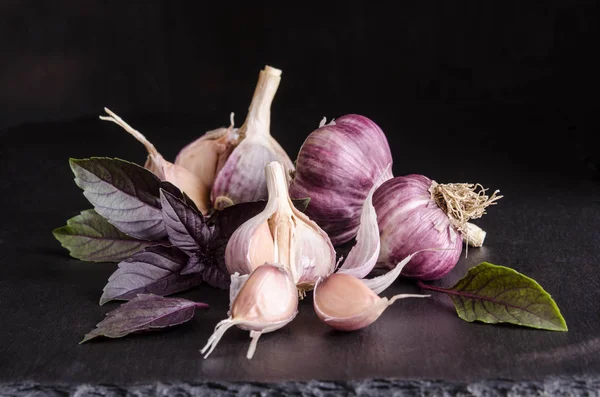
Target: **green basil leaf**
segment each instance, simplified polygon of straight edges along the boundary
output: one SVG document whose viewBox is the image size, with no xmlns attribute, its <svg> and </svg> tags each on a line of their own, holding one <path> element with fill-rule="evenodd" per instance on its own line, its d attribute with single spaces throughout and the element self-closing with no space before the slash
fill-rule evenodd
<svg viewBox="0 0 600 397">
<path fill-rule="evenodd" d="M 567 325 L 556 303 L 546 291 L 534 280 L 510 268 L 483 262 L 469 270 L 466 276 L 450 288 L 442 288 L 418 283 L 422 288 L 448 294 L 452 300 L 460 318 L 469 322 L 479 321 L 487 323 L 508 323 L 535 328 L 556 331 L 568 331 Z"/>
<path fill-rule="evenodd" d="M 85 261 L 98 262 L 119 262 L 148 246 L 159 244 L 155 241 L 138 240 L 120 231 L 94 210 L 84 210 L 78 215 L 69 219 L 66 225 L 53 230 L 53 235 L 69 252 L 72 257 Z"/>
</svg>

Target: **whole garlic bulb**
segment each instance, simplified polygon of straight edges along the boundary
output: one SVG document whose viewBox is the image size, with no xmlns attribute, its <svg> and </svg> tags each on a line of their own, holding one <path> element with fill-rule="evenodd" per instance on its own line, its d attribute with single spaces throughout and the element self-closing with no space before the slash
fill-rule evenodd
<svg viewBox="0 0 600 397">
<path fill-rule="evenodd" d="M 291 273 L 302 297 L 304 292 L 312 289 L 317 279 L 333 272 L 335 265 L 336 254 L 329 237 L 314 221 L 295 208 L 288 194 L 286 175 L 283 165 L 277 162 L 271 162 L 265 168 L 268 193 L 268 200 L 264 210 L 241 225 L 230 237 L 225 250 L 225 261 L 229 273 L 249 274 L 266 262 L 283 264 Z"/>
<path fill-rule="evenodd" d="M 296 169 L 290 188 L 290 194 L 292 198 L 310 197 L 310 202 L 305 212 L 314 221 L 326 232 L 335 246 L 348 242 L 355 237 L 359 226 L 363 203 L 375 183 L 380 183 L 392 177 L 391 168 L 392 158 L 388 142 L 382 130 L 371 120 L 364 116 L 353 114 L 348 114 L 320 127 L 312 132 L 303 143 L 296 160 Z"/>
<path fill-rule="evenodd" d="M 271 105 L 281 79 L 281 70 L 267 66 L 259 74 L 258 82 L 244 124 L 238 129 L 233 128 L 233 124 L 229 127 L 211 131 L 185 147 L 179 152 L 175 160 L 175 164 L 183 166 L 200 177 L 210 191 L 211 205 L 218 210 L 237 203 L 262 200 L 267 198 L 267 191 L 264 168 L 270 161 L 278 161 L 283 165 L 287 174 L 294 170 L 294 165 L 285 151 L 270 134 Z"/>
<path fill-rule="evenodd" d="M 403 276 L 424 280 L 439 279 L 452 270 L 458 261 L 462 250 L 463 235 L 469 237 L 469 232 L 478 232 L 478 240 L 482 242 L 481 229 L 469 226 L 468 220 L 481 217 L 487 207 L 503 196 L 496 195 L 497 191 L 490 197 L 484 194 L 485 190 L 479 185 L 467 184 L 439 184 L 424 175 L 412 174 L 390 179 L 377 188 L 373 196 L 373 204 L 376 210 L 380 234 L 380 252 L 376 267 L 393 268 L 403 258 L 416 251 L 427 250 L 406 265 L 402 271 Z"/>
</svg>

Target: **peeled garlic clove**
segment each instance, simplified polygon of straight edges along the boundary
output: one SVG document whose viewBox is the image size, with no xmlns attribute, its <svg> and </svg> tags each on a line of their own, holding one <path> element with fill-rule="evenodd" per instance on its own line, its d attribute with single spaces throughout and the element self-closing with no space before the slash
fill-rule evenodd
<svg viewBox="0 0 600 397">
<path fill-rule="evenodd" d="M 361 115 L 349 114 L 336 119 L 328 124 L 323 124 L 306 138 L 295 161 L 296 169 L 290 188 L 290 194 L 292 198 L 310 197 L 311 199 L 305 213 L 325 230 L 335 246 L 348 242 L 357 235 L 363 204 L 373 186 L 392 177 L 391 169 L 392 157 L 388 142 L 381 128 L 371 120 Z"/>
<path fill-rule="evenodd" d="M 186 193 L 194 202 L 200 211 L 204 214 L 208 213 L 210 206 L 209 195 L 209 191 L 203 184 L 198 177 L 188 170 L 182 167 L 165 160 L 161 154 L 156 149 L 153 144 L 148 141 L 143 134 L 133 128 L 113 112 L 106 108 L 105 110 L 109 116 L 100 116 L 100 119 L 113 122 L 121 127 L 143 144 L 148 152 L 148 156 L 144 167 L 153 173 L 162 180 L 168 181 Z"/>
<path fill-rule="evenodd" d="M 294 165 L 285 151 L 270 134 L 270 108 L 281 79 L 281 70 L 267 66 L 260 72 L 258 82 L 244 123 L 237 132 L 238 139 L 231 153 L 216 177 L 212 191 L 213 206 L 217 209 L 221 209 L 227 206 L 243 202 L 256 201 L 267 198 L 267 189 L 264 168 L 270 162 L 277 161 L 282 164 L 287 175 L 294 170 Z"/>
<path fill-rule="evenodd" d="M 268 199 L 264 211 L 242 224 L 232 235 L 225 249 L 225 261 L 229 273 L 248 274 L 265 262 L 273 262 L 280 263 L 290 271 L 294 282 L 302 292 L 312 289 L 317 279 L 333 272 L 335 265 L 335 251 L 326 233 L 303 213 L 296 209 L 288 195 L 286 175 L 284 167 L 279 162 L 271 162 L 265 168 L 266 181 L 268 190 Z"/>
<path fill-rule="evenodd" d="M 391 179 L 382 184 L 374 193 L 373 204 L 376 210 L 380 232 L 381 247 L 377 267 L 392 268 L 405 257 L 417 251 L 432 248 L 444 248 L 424 252 L 409 262 L 402 271 L 403 276 L 424 280 L 439 279 L 452 270 L 458 261 L 462 250 L 463 233 L 469 229 L 476 230 L 467 226 L 468 220 L 480 217 L 485 213 L 485 208 L 503 196 L 497 196 L 495 191 L 491 198 L 483 194 L 485 190 L 475 191 L 480 185 L 464 184 L 449 184 L 441 185 L 423 175 L 412 174 Z"/>
<path fill-rule="evenodd" d="M 228 318 L 218 323 L 214 332 L 201 352 L 205 354 L 204 359 L 209 356 L 227 330 L 234 325 L 244 330 L 248 330 L 252 339 L 247 355 L 247 359 L 251 359 L 256 349 L 258 340 L 261 335 L 281 328 L 293 320 L 297 313 L 298 299 L 295 285 L 288 270 L 278 264 L 264 264 L 256 269 L 245 279 L 241 278 L 230 284 L 234 290 L 229 293 L 233 300 L 231 304 Z"/>
<path fill-rule="evenodd" d="M 334 329 L 344 331 L 352 331 L 366 327 L 378 319 L 385 309 L 399 299 L 410 297 L 426 297 L 426 295 L 398 294 L 389 299 L 379 297 L 359 279 L 347 274 L 334 273 L 326 278 L 318 281 L 315 286 L 313 303 L 316 314 L 321 320 Z"/>
</svg>

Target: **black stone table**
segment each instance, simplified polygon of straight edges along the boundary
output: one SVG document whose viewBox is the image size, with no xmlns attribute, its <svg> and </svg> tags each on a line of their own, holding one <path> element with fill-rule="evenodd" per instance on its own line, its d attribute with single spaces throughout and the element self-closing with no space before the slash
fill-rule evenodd
<svg viewBox="0 0 600 397">
<path fill-rule="evenodd" d="M 227 311 L 228 293 L 205 286 L 176 295 L 210 304 L 209 311 L 198 311 L 192 321 L 164 331 L 112 340 L 100 339 L 79 346 L 79 340 L 120 303 L 97 304 L 106 280 L 117 266 L 113 263 L 89 263 L 70 258 L 50 232 L 90 205 L 76 186 L 68 162 L 69 157 L 110 156 L 143 163 L 145 156 L 142 146 L 116 126 L 94 118 L 18 126 L 0 131 L 0 181 L 2 200 L 0 244 L 0 396 L 291 395 L 467 395 L 600 395 L 600 184 L 597 172 L 587 162 L 593 153 L 581 141 L 563 134 L 563 126 L 550 118 L 524 117 L 525 123 L 506 122 L 500 113 L 472 119 L 468 112 L 453 116 L 451 112 L 400 115 L 375 109 L 363 112 L 380 124 L 388 136 L 394 154 L 394 174 L 422 173 L 440 182 L 478 182 L 491 189 L 500 189 L 504 197 L 476 222 L 488 232 L 484 247 L 464 253 L 454 271 L 434 284 L 449 287 L 471 267 L 483 261 L 508 266 L 535 279 L 554 297 L 569 327 L 569 332 L 553 332 L 514 326 L 467 323 L 457 317 L 450 300 L 446 296 L 398 301 L 375 324 L 351 334 L 334 332 L 316 318 L 309 298 L 301 303 L 298 317 L 284 329 L 262 336 L 254 358 L 247 361 L 248 333 L 235 328 L 228 331 L 210 358 L 203 359 L 199 350 Z M 222 115 L 195 115 L 138 115 L 123 117 L 149 137 L 166 158 L 173 159 L 178 149 L 206 130 L 225 124 Z M 290 123 L 274 113 L 273 133 L 294 157 L 306 134 L 318 125 L 319 116 Z M 411 282 L 400 279 L 382 295 L 419 291 Z"/>
</svg>

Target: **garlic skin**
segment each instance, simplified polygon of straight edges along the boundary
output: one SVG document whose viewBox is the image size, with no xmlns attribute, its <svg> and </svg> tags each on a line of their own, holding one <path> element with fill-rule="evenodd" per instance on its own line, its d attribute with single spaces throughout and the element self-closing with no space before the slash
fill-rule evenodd
<svg viewBox="0 0 600 397">
<path fill-rule="evenodd" d="M 329 326 L 339 331 L 353 331 L 366 327 L 378 319 L 385 310 L 389 306 L 399 299 L 410 297 L 427 297 L 427 295 L 399 294 L 389 299 L 380 297 L 376 294 L 359 279 L 348 274 L 335 273 L 316 283 L 314 293 L 313 306 L 318 317 Z"/>
<path fill-rule="evenodd" d="M 162 180 L 170 182 L 188 195 L 203 214 L 207 214 L 210 207 L 210 202 L 208 201 L 209 191 L 198 177 L 187 169 L 183 167 L 165 160 L 161 154 L 156 149 L 152 143 L 147 140 L 145 136 L 133 128 L 108 108 L 104 109 L 109 116 L 100 116 L 100 120 L 110 121 L 120 126 L 144 145 L 148 153 L 144 167 L 153 173 Z"/>
<path fill-rule="evenodd" d="M 453 269 L 459 259 L 462 249 L 463 233 L 469 230 L 482 230 L 466 226 L 468 219 L 482 216 L 484 208 L 503 196 L 493 195 L 489 198 L 472 190 L 471 185 L 461 184 L 440 185 L 424 175 L 413 174 L 392 178 L 381 185 L 373 194 L 373 204 L 376 210 L 380 233 L 380 251 L 376 267 L 391 269 L 404 258 L 417 251 L 425 251 L 408 263 L 402 271 L 402 276 L 423 280 L 431 280 L 440 279 Z M 450 189 L 460 189 L 460 193 L 452 203 L 457 206 L 452 208 L 439 196 L 440 189 L 446 187 Z"/>
<path fill-rule="evenodd" d="M 240 275 L 232 276 L 232 286 L 235 290 L 230 291 L 231 300 L 230 304 L 229 317 L 216 325 L 215 330 L 201 351 L 206 359 L 215 348 L 226 331 L 234 325 L 244 330 L 248 330 L 252 339 L 247 355 L 248 360 L 252 358 L 255 352 L 258 340 L 261 335 L 281 328 L 293 320 L 297 313 L 298 301 L 296 287 L 288 270 L 279 264 L 264 264 L 255 269 L 249 276 L 241 278 L 234 283 L 233 278 Z"/>
<path fill-rule="evenodd" d="M 291 198 L 312 198 L 305 213 L 325 230 L 335 246 L 348 242 L 357 235 L 363 204 L 374 184 L 383 182 L 392 177 L 391 167 L 392 157 L 388 142 L 381 128 L 367 117 L 355 114 L 349 114 L 338 118 L 328 124 L 323 124 L 309 135 L 302 145 L 296 160 L 296 170 L 290 188 Z"/>
<path fill-rule="evenodd" d="M 312 289 L 317 279 L 334 272 L 336 255 L 333 246 L 326 233 L 303 213 L 295 208 L 288 194 L 285 168 L 278 162 L 271 162 L 264 169 L 268 191 L 268 200 L 264 210 L 241 225 L 231 236 L 225 249 L 225 263 L 230 274 L 248 274 L 267 262 L 280 263 L 290 271 L 294 282 L 298 287 L 301 296 L 307 291 Z"/>
</svg>

